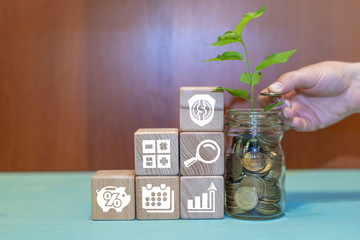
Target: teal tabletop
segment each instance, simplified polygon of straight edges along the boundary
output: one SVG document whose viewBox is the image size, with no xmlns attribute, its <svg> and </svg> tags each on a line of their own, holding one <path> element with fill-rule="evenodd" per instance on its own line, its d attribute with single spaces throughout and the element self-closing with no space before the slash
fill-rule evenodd
<svg viewBox="0 0 360 240">
<path fill-rule="evenodd" d="M 91 221 L 90 179 L 94 172 L 28 173 L 0 173 L 0 239 L 134 239 L 146 240 L 151 239 L 230 239 L 293 239 L 360 239 L 360 170 L 293 170 L 287 171 L 286 180 L 286 212 L 284 216 L 278 219 L 258 221 L 232 219 L 228 217 L 215 220 L 169 220 Z"/>
</svg>

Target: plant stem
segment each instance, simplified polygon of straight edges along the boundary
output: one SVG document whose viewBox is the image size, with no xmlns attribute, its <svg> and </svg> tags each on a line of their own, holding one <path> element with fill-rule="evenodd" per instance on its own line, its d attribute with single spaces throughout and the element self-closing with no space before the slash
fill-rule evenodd
<svg viewBox="0 0 360 240">
<path fill-rule="evenodd" d="M 250 79 L 250 87 L 251 95 L 250 100 L 252 111 L 253 113 L 254 111 L 253 94 L 253 88 L 252 77 L 250 65 L 248 54 L 245 44 L 243 40 L 242 38 L 241 43 L 243 45 L 246 55 L 246 62 L 248 67 L 248 71 Z"/>
</svg>

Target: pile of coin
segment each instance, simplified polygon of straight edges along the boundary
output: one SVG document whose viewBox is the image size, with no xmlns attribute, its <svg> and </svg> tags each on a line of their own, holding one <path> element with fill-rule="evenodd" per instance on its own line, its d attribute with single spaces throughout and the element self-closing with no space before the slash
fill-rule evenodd
<svg viewBox="0 0 360 240">
<path fill-rule="evenodd" d="M 254 216 L 269 216 L 276 215 L 282 212 L 283 190 L 284 169 L 282 149 L 276 136 L 266 135 L 265 137 L 259 136 L 255 137 L 251 136 L 247 136 L 237 137 L 233 139 L 232 150 L 232 154 L 227 157 L 226 162 L 226 180 L 225 184 L 226 196 L 226 208 L 227 212 L 233 215 L 241 215 L 249 217 Z"/>
</svg>

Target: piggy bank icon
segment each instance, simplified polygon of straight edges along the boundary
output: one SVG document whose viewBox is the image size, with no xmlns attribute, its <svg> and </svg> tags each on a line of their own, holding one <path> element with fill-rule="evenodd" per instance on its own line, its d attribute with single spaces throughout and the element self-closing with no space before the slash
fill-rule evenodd
<svg viewBox="0 0 360 240">
<path fill-rule="evenodd" d="M 97 204 L 102 208 L 103 212 L 107 212 L 111 209 L 115 209 L 116 212 L 122 212 L 123 209 L 129 204 L 131 200 L 131 196 L 125 193 L 126 187 L 119 187 L 119 188 L 112 186 L 106 186 L 99 191 L 99 190 L 95 191 L 97 192 Z"/>
</svg>

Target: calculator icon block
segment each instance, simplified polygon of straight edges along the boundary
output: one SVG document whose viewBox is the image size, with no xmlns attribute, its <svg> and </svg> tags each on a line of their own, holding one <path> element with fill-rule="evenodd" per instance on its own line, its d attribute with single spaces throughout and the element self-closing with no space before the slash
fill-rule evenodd
<svg viewBox="0 0 360 240">
<path fill-rule="evenodd" d="M 145 129 L 138 129 L 134 134 L 134 145 L 135 165 L 136 175 L 145 176 L 149 175 L 156 176 L 175 176 L 179 174 L 179 130 L 176 128 L 167 128 L 163 129 L 155 128 L 149 128 Z"/>
</svg>

